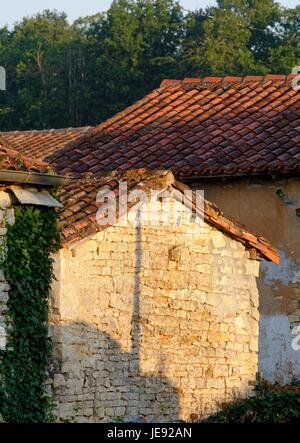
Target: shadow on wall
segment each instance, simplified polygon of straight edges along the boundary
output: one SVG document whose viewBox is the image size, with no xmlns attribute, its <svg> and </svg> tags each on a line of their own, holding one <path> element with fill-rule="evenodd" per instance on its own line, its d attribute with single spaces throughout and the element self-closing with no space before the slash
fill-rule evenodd
<svg viewBox="0 0 300 443">
<path fill-rule="evenodd" d="M 139 360 L 137 350 L 133 348 L 131 352 L 122 352 L 117 342 L 107 334 L 95 329 L 92 325 L 80 323 L 73 323 L 54 326 L 54 358 L 51 363 L 50 374 L 53 395 L 55 400 L 59 405 L 57 413 L 61 421 L 104 421 L 108 422 L 116 420 L 136 421 L 169 422 L 178 421 L 179 412 L 178 395 L 176 388 L 172 386 L 163 373 L 163 366 L 152 375 L 141 375 L 139 369 Z"/>
<path fill-rule="evenodd" d="M 75 323 L 55 325 L 53 329 L 54 357 L 50 370 L 52 394 L 58 405 L 57 415 L 61 421 L 94 422 L 128 421 L 135 422 L 177 422 L 179 415 L 179 400 L 177 390 L 164 375 L 164 356 L 160 354 L 158 366 L 155 370 L 155 375 L 142 375 L 140 368 L 140 344 L 141 336 L 140 313 L 140 274 L 142 262 L 142 254 L 141 229 L 138 225 L 136 229 L 135 271 L 134 282 L 134 304 L 131 325 L 131 339 L 128 347 L 132 352 L 123 352 L 116 340 L 106 333 L 97 329 L 92 325 L 84 323 Z"/>
</svg>

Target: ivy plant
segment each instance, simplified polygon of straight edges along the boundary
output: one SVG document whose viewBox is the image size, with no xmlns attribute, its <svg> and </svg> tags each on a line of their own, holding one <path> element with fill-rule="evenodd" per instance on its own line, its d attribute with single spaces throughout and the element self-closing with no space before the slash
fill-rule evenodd
<svg viewBox="0 0 300 443">
<path fill-rule="evenodd" d="M 0 366 L 1 388 L 1 415 L 6 422 L 23 423 L 39 423 L 51 421 L 53 406 L 46 394 L 45 385 L 49 358 L 51 354 L 51 341 L 48 335 L 48 301 L 52 278 L 54 278 L 52 254 L 59 250 L 59 232 L 57 224 L 57 215 L 55 211 L 49 208 L 17 205 L 15 209 L 15 224 L 7 225 L 6 250 L 2 266 L 5 277 L 10 286 L 7 317 L 8 321 L 8 336 L 6 350 L 1 352 Z"/>
</svg>

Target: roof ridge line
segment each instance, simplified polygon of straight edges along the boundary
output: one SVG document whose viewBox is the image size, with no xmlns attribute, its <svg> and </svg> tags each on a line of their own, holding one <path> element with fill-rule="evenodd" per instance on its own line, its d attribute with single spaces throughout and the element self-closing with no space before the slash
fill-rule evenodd
<svg viewBox="0 0 300 443">
<path fill-rule="evenodd" d="M 293 79 L 297 77 L 297 74 L 269 74 L 265 75 L 257 75 L 235 76 L 216 76 L 194 77 L 187 77 L 181 80 L 175 79 L 165 79 L 162 81 L 160 86 L 163 87 L 173 86 L 174 87 L 179 86 L 192 85 L 207 83 L 222 83 L 241 82 L 264 81 L 288 81 Z"/>
<path fill-rule="evenodd" d="M 69 127 L 59 128 L 39 129 L 20 130 L 4 131 L 0 131 L 0 135 L 17 134 L 22 134 L 35 133 L 39 133 L 46 132 L 44 133 L 55 131 L 66 131 L 88 129 L 86 130 L 93 128 L 93 126 L 83 126 L 79 127 Z"/>
</svg>

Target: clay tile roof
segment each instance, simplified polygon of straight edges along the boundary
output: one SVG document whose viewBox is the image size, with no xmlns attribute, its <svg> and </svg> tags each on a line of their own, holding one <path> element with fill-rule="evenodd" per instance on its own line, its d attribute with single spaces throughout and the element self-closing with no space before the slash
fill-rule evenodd
<svg viewBox="0 0 300 443">
<path fill-rule="evenodd" d="M 21 154 L 17 151 L 11 148 L 11 147 L 0 135 L 0 169 L 4 170 L 21 171 L 29 171 L 39 173 L 53 173 L 53 167 L 43 161 L 30 158 Z"/>
<path fill-rule="evenodd" d="M 90 127 L 81 127 L 77 128 L 54 129 L 44 130 L 1 132 L 0 136 L 14 149 L 29 157 L 33 157 L 37 159 L 43 160 L 72 141 L 87 133 Z"/>
<path fill-rule="evenodd" d="M 189 188 L 185 185 L 175 180 L 173 173 L 170 171 L 151 171 L 147 169 L 138 169 L 140 170 L 119 171 L 115 171 L 97 178 L 91 174 L 83 175 L 74 182 L 62 189 L 61 197 L 61 201 L 63 208 L 60 212 L 60 226 L 62 234 L 62 244 L 77 242 L 106 228 L 99 225 L 96 220 L 96 215 L 100 205 L 97 201 L 97 195 L 100 190 L 112 191 L 115 195 L 116 199 L 120 198 L 119 189 L 119 181 L 126 182 L 128 187 L 128 191 L 135 189 L 140 189 L 147 192 L 150 189 L 161 190 L 173 188 L 181 192 Z M 277 251 L 271 246 L 269 242 L 259 235 L 249 231 L 243 226 L 226 217 L 216 206 L 208 201 L 204 202 L 204 218 L 207 223 L 226 233 L 228 235 L 243 244 L 248 248 L 256 250 L 265 258 L 279 264 L 279 257 Z M 194 205 L 196 202 L 190 202 Z"/>
<path fill-rule="evenodd" d="M 179 177 L 220 176 L 299 172 L 300 168 L 300 93 L 292 88 L 292 81 L 295 76 L 269 75 L 268 76 L 226 77 L 205 77 L 204 79 L 164 80 L 161 86 L 133 105 L 88 132 L 51 156 L 47 160 L 58 166 L 60 172 L 84 173 L 90 171 L 95 174 L 99 174 L 116 169 L 144 168 L 159 169 L 171 169 Z"/>
</svg>

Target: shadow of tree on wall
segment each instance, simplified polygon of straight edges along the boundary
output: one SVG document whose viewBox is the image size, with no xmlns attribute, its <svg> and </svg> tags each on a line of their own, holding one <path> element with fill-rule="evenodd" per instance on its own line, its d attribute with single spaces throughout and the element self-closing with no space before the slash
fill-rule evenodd
<svg viewBox="0 0 300 443">
<path fill-rule="evenodd" d="M 140 359 L 141 324 L 140 311 L 140 302 L 141 292 L 140 275 L 142 263 L 142 241 L 141 226 L 136 226 L 136 237 L 134 285 L 132 319 L 128 319 L 131 324 L 131 337 L 128 344 L 129 352 L 122 351 L 118 342 L 108 334 L 87 323 L 79 323 L 59 324 L 54 326 L 53 340 L 54 344 L 54 357 L 49 375 L 54 381 L 52 388 L 55 400 L 60 404 L 59 414 L 62 420 L 93 421 L 106 421 L 123 420 L 127 421 L 176 422 L 179 416 L 179 400 L 177 390 L 164 375 L 165 357 L 158 352 L 158 367 L 154 375 L 141 374 Z"/>
</svg>

